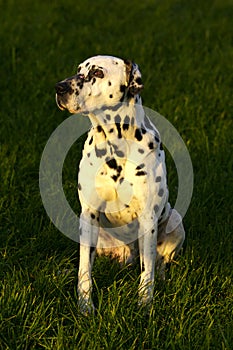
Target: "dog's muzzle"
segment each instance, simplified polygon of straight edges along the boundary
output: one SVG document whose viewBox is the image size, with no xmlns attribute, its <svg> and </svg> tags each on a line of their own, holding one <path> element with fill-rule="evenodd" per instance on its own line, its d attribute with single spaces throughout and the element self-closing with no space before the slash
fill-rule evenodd
<svg viewBox="0 0 233 350">
<path fill-rule="evenodd" d="M 67 103 L 69 99 L 69 96 L 73 94 L 75 92 L 76 96 L 77 94 L 78 96 L 79 92 L 78 90 L 82 88 L 84 81 L 84 75 L 80 74 L 78 74 L 59 82 L 55 85 L 56 95 L 56 100 L 58 107 L 62 110 L 66 109 Z"/>
<path fill-rule="evenodd" d="M 68 93 L 70 94 L 73 93 L 73 84 L 80 88 L 82 88 L 84 80 L 84 75 L 82 74 L 78 74 L 71 77 L 59 82 L 55 85 L 56 94 L 62 96 Z"/>
<path fill-rule="evenodd" d="M 71 83 L 67 81 L 60 81 L 62 82 L 58 82 L 55 86 L 55 88 L 57 95 L 62 96 L 66 94 L 67 93 L 72 93 L 72 90 Z"/>
<path fill-rule="evenodd" d="M 67 99 L 68 101 L 67 96 L 72 94 L 73 92 L 73 90 L 71 84 L 71 79 L 69 79 L 62 81 L 58 82 L 55 86 L 56 94 L 56 100 L 58 107 L 62 110 L 66 109 Z"/>
</svg>

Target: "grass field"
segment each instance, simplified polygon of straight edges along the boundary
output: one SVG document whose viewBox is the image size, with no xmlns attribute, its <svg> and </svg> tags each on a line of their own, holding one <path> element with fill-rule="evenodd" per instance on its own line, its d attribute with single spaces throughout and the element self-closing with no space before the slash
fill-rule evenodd
<svg viewBox="0 0 233 350">
<path fill-rule="evenodd" d="M 0 349 L 161 349 L 233 349 L 232 224 L 233 195 L 232 118 L 233 55 L 232 32 L 233 2 L 229 0 L 204 1 L 164 0 L 127 1 L 123 0 L 76 1 L 72 0 L 48 1 L 0 1 L 1 22 L 0 27 L 0 78 L 1 82 L 0 103 L 0 175 L 0 232 L 1 250 Z M 139 267 L 132 269 L 122 268 L 105 258 L 97 258 L 94 267 L 94 299 L 97 310 L 96 316 L 85 317 L 78 312 L 76 290 L 77 278 L 75 269 L 78 263 L 77 246 L 54 227 L 45 213 L 39 193 L 39 166 L 42 152 L 51 133 L 70 114 L 57 110 L 54 97 L 54 83 L 73 74 L 78 63 L 95 54 L 108 54 L 134 59 L 141 66 L 145 88 L 142 94 L 144 105 L 158 111 L 174 125 L 185 141 L 193 162 L 195 181 L 192 202 L 184 221 L 187 233 L 185 248 L 177 261 L 167 273 L 167 282 L 156 281 L 154 298 L 149 318 L 137 303 L 137 292 Z M 76 199 L 76 172 L 80 154 L 76 146 L 72 147 L 66 160 L 64 171 L 64 188 L 73 207 L 78 207 Z M 168 159 L 171 198 L 174 200 L 176 193 L 175 179 L 176 173 Z M 57 273 L 66 269 L 72 269 L 70 274 Z"/>
</svg>

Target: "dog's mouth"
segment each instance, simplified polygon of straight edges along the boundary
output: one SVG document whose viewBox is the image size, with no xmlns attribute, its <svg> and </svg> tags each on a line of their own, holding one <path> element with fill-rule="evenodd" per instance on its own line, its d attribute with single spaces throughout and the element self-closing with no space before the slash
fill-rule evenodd
<svg viewBox="0 0 233 350">
<path fill-rule="evenodd" d="M 57 93 L 56 95 L 56 100 L 57 106 L 58 106 L 60 110 L 65 111 L 63 110 L 67 110 L 72 114 L 80 113 L 81 111 L 81 107 L 78 105 L 74 107 L 76 108 L 73 108 L 66 103 L 67 102 L 62 101 L 61 95 L 60 97 Z"/>
<path fill-rule="evenodd" d="M 72 84 L 73 80 L 77 81 L 78 83 L 83 82 L 83 78 L 79 76 L 71 77 L 59 82 L 55 85 L 56 95 L 56 102 L 60 110 L 65 111 L 63 110 L 68 110 L 71 114 L 79 113 L 81 109 L 74 97 L 74 92 L 76 96 L 77 94 L 78 96 L 78 91 L 74 91 L 73 86 Z"/>
<path fill-rule="evenodd" d="M 60 100 L 58 95 L 56 93 L 56 102 L 60 110 L 61 109 L 63 112 L 66 108 L 67 109 L 65 105 L 62 104 L 61 100 Z"/>
</svg>

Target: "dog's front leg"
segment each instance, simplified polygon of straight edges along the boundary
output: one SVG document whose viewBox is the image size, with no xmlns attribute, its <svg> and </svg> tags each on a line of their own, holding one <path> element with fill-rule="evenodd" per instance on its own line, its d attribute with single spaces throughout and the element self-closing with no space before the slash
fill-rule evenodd
<svg viewBox="0 0 233 350">
<path fill-rule="evenodd" d="M 99 227 L 97 225 L 97 221 L 90 217 L 90 213 L 86 214 L 88 215 L 82 214 L 80 220 L 80 256 L 79 261 L 78 284 L 77 290 L 78 292 L 78 300 L 80 309 L 83 314 L 88 314 L 94 311 L 94 307 L 91 296 L 92 288 L 92 280 L 91 275 L 92 267 L 94 260 L 98 238 Z M 91 215 L 94 217 L 94 214 Z"/>
<path fill-rule="evenodd" d="M 147 304 L 151 302 L 153 298 L 154 283 L 155 269 L 156 253 L 157 237 L 157 220 L 154 218 L 150 218 L 144 220 L 140 222 L 140 230 L 139 249 L 140 259 L 141 273 L 139 293 L 140 299 L 140 303 Z"/>
</svg>

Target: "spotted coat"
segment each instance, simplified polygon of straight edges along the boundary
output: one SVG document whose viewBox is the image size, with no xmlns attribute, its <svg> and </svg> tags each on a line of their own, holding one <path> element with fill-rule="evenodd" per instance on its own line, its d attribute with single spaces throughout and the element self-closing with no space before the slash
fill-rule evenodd
<svg viewBox="0 0 233 350">
<path fill-rule="evenodd" d="M 79 168 L 78 185 L 79 196 L 82 208 L 80 219 L 80 260 L 78 290 L 80 306 L 83 312 L 88 312 L 94 307 L 91 298 L 91 268 L 95 255 L 96 245 L 99 253 L 104 252 L 110 253 L 123 261 L 131 262 L 136 255 L 135 242 L 139 242 L 139 250 L 141 269 L 140 300 L 145 303 L 151 302 L 153 294 L 153 286 L 156 260 L 163 276 L 165 264 L 171 260 L 181 247 L 184 239 L 184 231 L 181 220 L 176 228 L 167 235 L 166 230 L 166 223 L 172 212 L 168 199 L 168 192 L 166 178 L 165 156 L 159 132 L 146 115 L 142 106 L 141 99 L 139 94 L 143 87 L 140 70 L 136 64 L 130 61 L 108 56 L 95 56 L 83 62 L 78 68 L 77 74 L 58 83 L 56 87 L 56 95 L 57 103 L 60 109 L 67 109 L 72 113 L 81 113 L 88 116 L 91 121 L 92 125 L 85 143 Z"/>
</svg>

